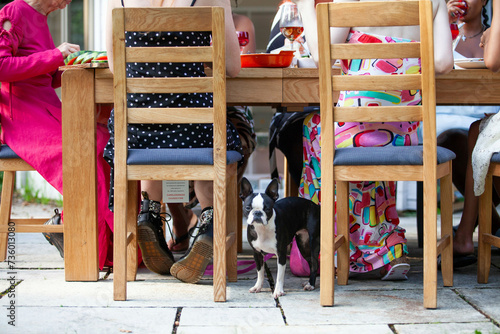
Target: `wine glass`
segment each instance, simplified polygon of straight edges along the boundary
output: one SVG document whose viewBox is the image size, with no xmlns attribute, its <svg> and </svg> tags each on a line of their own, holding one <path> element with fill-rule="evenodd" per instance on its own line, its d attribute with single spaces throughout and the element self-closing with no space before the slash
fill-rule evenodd
<svg viewBox="0 0 500 334">
<path fill-rule="evenodd" d="M 459 20 L 461 19 L 466 15 L 467 15 L 468 10 L 468 6 L 467 2 L 464 1 L 457 5 L 457 7 L 463 10 L 463 13 L 461 13 L 456 17 L 458 21 Z M 451 22 L 450 27 L 452 35 L 452 40 L 454 40 L 458 37 L 459 33 L 459 28 L 456 21 L 452 23 Z"/>
<path fill-rule="evenodd" d="M 243 52 L 244 47 L 249 43 L 249 33 L 246 31 L 236 31 L 237 36 L 240 47 L 240 54 L 244 53 Z"/>
<path fill-rule="evenodd" d="M 450 27 L 452 38 L 453 42 L 458 36 L 459 34 L 459 29 L 457 24 L 456 23 L 452 23 L 451 22 Z"/>
<path fill-rule="evenodd" d="M 287 39 L 291 41 L 291 49 L 294 50 L 294 42 L 297 38 L 301 36 L 304 30 L 302 20 L 296 4 L 292 2 L 285 2 L 282 6 L 281 12 L 280 23 L 280 31 Z"/>
</svg>

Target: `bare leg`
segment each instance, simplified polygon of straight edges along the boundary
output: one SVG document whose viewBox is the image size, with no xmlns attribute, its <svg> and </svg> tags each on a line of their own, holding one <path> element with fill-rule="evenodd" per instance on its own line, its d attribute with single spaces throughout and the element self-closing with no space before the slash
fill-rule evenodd
<svg viewBox="0 0 500 334">
<path fill-rule="evenodd" d="M 150 180 L 143 180 L 145 181 L 141 181 L 141 190 L 147 192 L 150 200 L 161 202 L 162 198 L 162 181 Z"/>
<path fill-rule="evenodd" d="M 474 195 L 473 186 L 471 157 L 479 132 L 479 125 L 480 121 L 476 121 L 471 126 L 469 132 L 462 129 L 451 129 L 444 132 L 437 139 L 438 145 L 452 150 L 457 156 L 453 163 L 453 182 L 456 187 L 465 198 L 464 207 L 460 223 L 454 239 L 454 254 L 459 255 L 465 255 L 474 253 L 474 247 L 472 239 L 473 233 L 477 225 L 478 207 L 478 198 Z M 500 217 L 495 207 L 499 204 L 500 200 L 498 192 L 494 191 L 492 198 L 492 231 L 495 232 L 500 226 Z M 498 184 L 500 190 L 500 179 L 497 178 Z M 463 149 L 467 146 L 467 150 Z"/>
<path fill-rule="evenodd" d="M 476 224 L 478 213 L 478 199 L 474 194 L 473 188 L 474 182 L 472 176 L 472 170 L 471 157 L 479 132 L 479 121 L 475 121 L 471 126 L 469 130 L 469 135 L 467 148 L 468 154 L 468 159 L 466 167 L 466 173 L 464 193 L 464 207 L 460 223 L 456 232 L 453 245 L 454 250 L 454 254 L 461 254 L 459 255 L 472 254 L 474 251 L 474 246 L 472 238 Z"/>
<path fill-rule="evenodd" d="M 170 239 L 167 243 L 170 250 L 175 251 L 179 251 L 186 250 L 189 245 L 189 240 L 188 233 L 189 229 L 195 226 L 198 220 L 196 216 L 191 209 L 186 209 L 182 203 L 168 203 L 169 211 L 172 217 L 173 225 L 173 233 L 175 237 L 179 239 L 177 242 L 173 239 Z"/>
<path fill-rule="evenodd" d="M 212 181 L 195 181 L 194 184 L 194 189 L 198 200 L 202 209 L 206 208 L 207 207 L 213 206 L 213 185 Z"/>
</svg>

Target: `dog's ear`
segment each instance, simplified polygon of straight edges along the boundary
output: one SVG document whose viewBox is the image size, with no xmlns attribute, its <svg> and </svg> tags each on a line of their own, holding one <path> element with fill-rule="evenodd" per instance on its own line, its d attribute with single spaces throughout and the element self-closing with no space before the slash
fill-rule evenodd
<svg viewBox="0 0 500 334">
<path fill-rule="evenodd" d="M 244 176 L 241 181 L 240 190 L 240 198 L 243 200 L 249 196 L 253 193 L 253 189 L 250 182 Z"/>
<path fill-rule="evenodd" d="M 273 179 L 271 182 L 267 187 L 265 192 L 269 197 L 275 201 L 279 198 L 279 182 L 277 178 L 273 178 Z"/>
</svg>

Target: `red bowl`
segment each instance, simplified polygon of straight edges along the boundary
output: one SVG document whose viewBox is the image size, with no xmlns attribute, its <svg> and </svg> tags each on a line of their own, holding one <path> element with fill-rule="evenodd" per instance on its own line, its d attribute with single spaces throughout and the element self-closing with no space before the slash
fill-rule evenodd
<svg viewBox="0 0 500 334">
<path fill-rule="evenodd" d="M 244 67 L 288 67 L 292 62 L 294 55 L 295 51 L 286 51 L 282 50 L 279 54 L 269 54 L 265 53 L 257 54 L 241 54 L 241 66 Z"/>
</svg>

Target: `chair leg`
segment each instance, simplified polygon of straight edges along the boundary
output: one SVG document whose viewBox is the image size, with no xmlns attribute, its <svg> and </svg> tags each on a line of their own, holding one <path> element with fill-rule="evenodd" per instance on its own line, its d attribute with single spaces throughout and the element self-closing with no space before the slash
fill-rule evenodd
<svg viewBox="0 0 500 334">
<path fill-rule="evenodd" d="M 492 174 L 487 174 L 485 181 L 485 189 L 483 194 L 479 198 L 479 220 L 478 235 L 479 233 L 478 242 L 478 268 L 477 277 L 478 283 L 487 283 L 489 278 L 489 274 L 491 263 L 491 245 L 485 241 L 484 234 L 491 234 L 492 211 L 491 210 L 492 186 Z"/>
<path fill-rule="evenodd" d="M 430 179 L 424 175 L 424 249 L 423 254 L 424 270 L 423 274 L 424 278 L 424 308 L 437 308 L 437 183 L 435 178 Z"/>
<path fill-rule="evenodd" d="M 441 205 L 441 242 L 444 242 L 446 246 L 441 250 L 441 269 L 444 286 L 453 286 L 453 220 L 452 216 L 453 208 L 453 192 L 452 177 L 451 173 L 440 179 L 441 188 L 440 201 Z"/>
<path fill-rule="evenodd" d="M 283 180 L 284 188 L 284 197 L 298 197 L 298 187 L 292 178 L 289 172 L 288 171 L 288 163 L 286 157 L 284 157 L 284 182 Z"/>
<path fill-rule="evenodd" d="M 238 221 L 237 202 L 242 203 L 238 196 L 237 185 L 237 177 L 236 170 L 234 170 L 234 173 L 229 172 L 231 176 L 230 177 L 227 183 L 227 235 L 231 236 L 232 239 L 235 239 L 235 235 L 238 229 L 242 224 L 241 220 Z M 238 247 L 237 242 L 232 242 L 227 250 L 227 255 L 226 259 L 228 268 L 227 267 L 228 282 L 237 282 L 237 255 Z"/>
<path fill-rule="evenodd" d="M 15 171 L 4 171 L 1 197 L 0 206 L 0 226 L 4 226 L 7 227 L 9 222 L 11 213 L 12 201 L 14 187 Z M 8 233 L 0 233 L 0 261 L 5 261 L 6 257 L 8 238 Z"/>
<path fill-rule="evenodd" d="M 337 236 L 344 236 L 344 241 L 337 250 L 337 283 L 340 285 L 347 285 L 349 274 L 349 201 L 349 182 L 341 181 L 337 181 L 336 204 L 337 202 Z"/>
<path fill-rule="evenodd" d="M 237 208 L 237 218 L 236 222 L 237 226 L 237 252 L 240 253 L 242 252 L 243 236 L 242 238 L 243 232 L 243 220 L 242 203 L 241 198 L 240 200 L 238 193 L 239 195 L 240 184 L 238 183 L 236 188 L 237 190 L 236 195 L 237 193 L 237 200 L 236 198 Z"/>
<path fill-rule="evenodd" d="M 127 274 L 127 281 L 135 281 L 137 273 L 138 266 L 137 231 L 137 223 L 139 200 L 139 181 L 128 181 L 127 212 Z"/>
<path fill-rule="evenodd" d="M 120 176 L 125 176 L 124 171 L 116 169 L 114 188 L 114 232 L 113 243 L 114 247 L 113 262 L 113 278 L 114 300 L 118 300 L 122 301 L 126 300 L 127 292 L 127 208 L 127 197 L 128 193 L 127 188 L 127 181 L 125 177 L 117 177 Z"/>
<path fill-rule="evenodd" d="M 221 173 L 217 173 L 214 182 L 214 199 L 213 234 L 213 265 L 214 269 L 213 276 L 214 300 L 216 302 L 226 302 L 226 270 L 227 266 L 226 261 L 226 209 L 225 207 L 227 203 L 226 196 L 226 174 L 224 171 Z"/>
<path fill-rule="evenodd" d="M 335 276 L 335 267 L 334 263 L 335 253 L 334 243 L 335 235 L 334 227 L 335 221 L 335 205 L 334 201 L 325 201 L 325 199 L 333 199 L 335 198 L 333 182 L 325 182 L 325 175 L 323 172 L 322 191 L 323 204 L 321 205 L 320 248 L 321 257 L 320 260 L 321 273 L 320 278 L 320 304 L 323 306 L 333 306 L 334 302 Z"/>
</svg>

